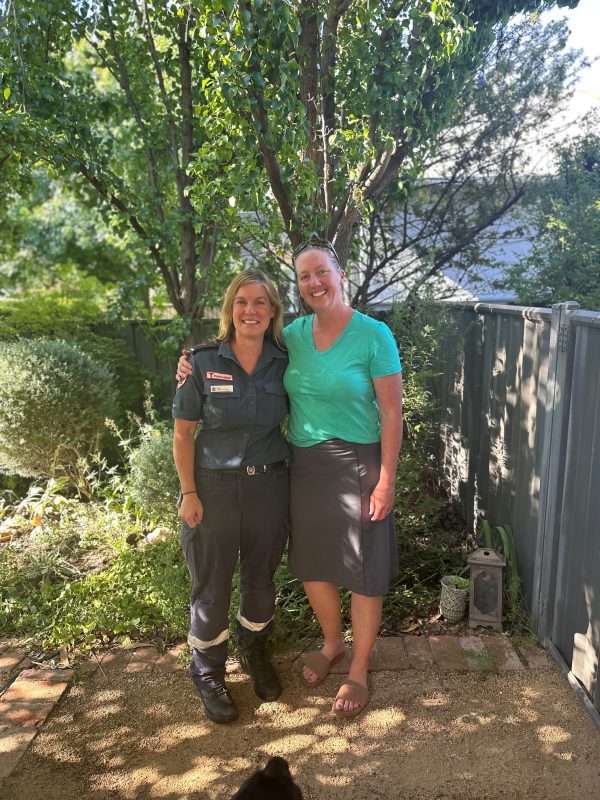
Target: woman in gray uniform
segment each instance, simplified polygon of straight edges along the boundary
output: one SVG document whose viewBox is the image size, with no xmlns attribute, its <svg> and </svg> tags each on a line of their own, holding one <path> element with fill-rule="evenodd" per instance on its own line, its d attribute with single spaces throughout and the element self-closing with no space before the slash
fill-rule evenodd
<svg viewBox="0 0 600 800">
<path fill-rule="evenodd" d="M 219 333 L 215 342 L 192 350 L 193 375 L 180 381 L 173 404 L 174 430 L 174 457 L 181 484 L 182 545 L 192 579 L 189 642 L 192 649 L 191 678 L 201 698 L 208 717 L 215 722 L 226 723 L 237 718 L 237 709 L 224 683 L 228 638 L 228 617 L 232 578 L 240 556 L 240 605 L 236 620 L 242 666 L 252 675 L 255 691 L 262 700 L 275 700 L 281 692 L 280 681 L 265 653 L 265 642 L 273 627 L 275 592 L 273 576 L 286 544 L 289 495 L 288 467 L 289 449 L 279 428 L 288 410 L 283 380 L 288 358 L 282 344 L 282 308 L 275 286 L 260 272 L 249 270 L 238 275 L 228 287 L 221 312 Z"/>
<path fill-rule="evenodd" d="M 332 712 L 344 718 L 360 713 L 368 701 L 368 660 L 381 624 L 382 600 L 397 572 L 397 554 L 392 513 L 395 494 L 395 475 L 402 437 L 402 390 L 401 367 L 397 347 L 388 326 L 351 309 L 344 301 L 342 287 L 344 277 L 334 247 L 326 240 L 309 239 L 294 251 L 293 258 L 300 294 L 313 313 L 296 320 L 283 331 L 290 358 L 285 380 L 291 406 L 288 434 L 294 450 L 291 471 L 291 532 L 288 568 L 301 581 L 323 632 L 324 647 L 305 656 L 302 678 L 308 687 L 320 684 L 343 654 L 339 585 L 351 590 L 353 642 L 351 668 L 333 703 Z M 180 358 L 178 376 L 188 374 L 190 365 Z"/>
</svg>

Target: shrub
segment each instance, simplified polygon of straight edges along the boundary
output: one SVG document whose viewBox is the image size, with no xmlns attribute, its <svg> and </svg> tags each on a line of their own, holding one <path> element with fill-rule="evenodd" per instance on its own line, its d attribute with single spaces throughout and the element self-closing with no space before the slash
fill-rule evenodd
<svg viewBox="0 0 600 800">
<path fill-rule="evenodd" d="M 112 374 L 103 366 L 98 364 L 78 347 L 70 343 L 42 338 L 12 342 L 0 342 L 0 470 L 26 477 L 47 477 L 65 475 L 74 479 L 78 472 L 78 464 L 97 447 L 106 416 L 113 413 L 115 401 Z"/>
<path fill-rule="evenodd" d="M 68 292 L 57 288 L 30 291 L 25 295 L 12 296 L 0 299 L 0 341 L 17 341 L 21 339 L 41 338 L 60 339 L 77 345 L 97 362 L 106 366 L 115 376 L 118 393 L 115 419 L 122 424 L 126 422 L 128 410 L 141 411 L 144 379 L 150 379 L 159 384 L 161 379 L 151 370 L 146 370 L 138 364 L 127 343 L 121 336 L 118 325 L 107 323 L 107 294 L 97 282 L 87 278 L 81 286 L 69 287 Z"/>
<path fill-rule="evenodd" d="M 146 433 L 139 446 L 130 453 L 130 494 L 144 515 L 160 522 L 174 524 L 177 519 L 176 502 L 179 490 L 179 482 L 173 459 L 173 430 L 150 429 Z"/>
</svg>

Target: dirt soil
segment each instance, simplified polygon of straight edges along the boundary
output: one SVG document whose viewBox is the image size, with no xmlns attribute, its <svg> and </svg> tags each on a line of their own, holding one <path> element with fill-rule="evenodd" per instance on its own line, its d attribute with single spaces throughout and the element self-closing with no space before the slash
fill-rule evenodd
<svg viewBox="0 0 600 800">
<path fill-rule="evenodd" d="M 229 798 L 246 777 L 275 754 L 286 757 L 306 799 L 465 800 L 501 798 L 536 800 L 600 800 L 600 735 L 559 671 L 469 674 L 406 671 L 374 673 L 370 706 L 356 720 L 339 722 L 329 711 L 340 677 L 331 675 L 319 688 L 307 691 L 291 668 L 283 672 L 284 692 L 279 702 L 259 704 L 246 675 L 231 675 L 232 694 L 241 709 L 238 722 L 219 727 L 207 721 L 185 672 L 171 674 L 129 673 L 114 669 L 85 676 L 60 703 L 0 791 L 1 800 L 126 800 L 134 798 L 160 800 L 218 800 Z"/>
</svg>

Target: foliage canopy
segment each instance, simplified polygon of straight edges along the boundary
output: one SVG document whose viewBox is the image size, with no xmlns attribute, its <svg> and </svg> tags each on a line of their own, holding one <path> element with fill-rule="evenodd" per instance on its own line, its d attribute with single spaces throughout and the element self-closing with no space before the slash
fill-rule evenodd
<svg viewBox="0 0 600 800">
<path fill-rule="evenodd" d="M 581 127 L 580 133 L 569 142 L 557 148 L 557 170 L 555 175 L 540 180 L 527 206 L 528 226 L 532 233 L 533 247 L 527 259 L 509 272 L 506 284 L 515 290 L 523 303 L 546 306 L 569 300 L 578 301 L 583 308 L 600 311 L 600 283 L 599 278 L 600 252 L 600 155 L 599 114 L 592 114 Z"/>
<path fill-rule="evenodd" d="M 4 0 L 0 2 L 1 109 L 0 124 L 0 168 L 15 184 L 37 160 L 95 197 L 120 233 L 133 232 L 138 292 L 160 279 L 176 312 L 190 319 L 200 319 L 208 301 L 219 295 L 238 246 L 250 234 L 270 249 L 282 229 L 293 245 L 316 231 L 334 240 L 345 264 L 359 220 L 395 181 L 407 186 L 456 108 L 459 96 L 492 40 L 496 24 L 519 12 L 539 10 L 555 3 L 536 0 L 312 0 L 307 1 L 221 0 L 164 4 L 158 0 L 79 3 L 75 0 Z M 558 5 L 574 7 L 578 0 L 559 0 Z"/>
</svg>

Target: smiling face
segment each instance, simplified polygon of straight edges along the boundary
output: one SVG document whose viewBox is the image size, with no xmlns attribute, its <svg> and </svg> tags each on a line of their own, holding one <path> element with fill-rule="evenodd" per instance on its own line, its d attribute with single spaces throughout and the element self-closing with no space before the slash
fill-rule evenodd
<svg viewBox="0 0 600 800">
<path fill-rule="evenodd" d="M 239 288 L 235 294 L 232 311 L 233 323 L 236 339 L 243 338 L 263 338 L 271 321 L 275 315 L 275 309 L 271 304 L 265 287 L 260 283 L 249 283 Z"/>
<path fill-rule="evenodd" d="M 305 250 L 297 257 L 295 262 L 299 291 L 306 304 L 316 313 L 329 309 L 343 302 L 342 285 L 344 273 L 340 271 L 326 250 L 314 248 Z"/>
</svg>

